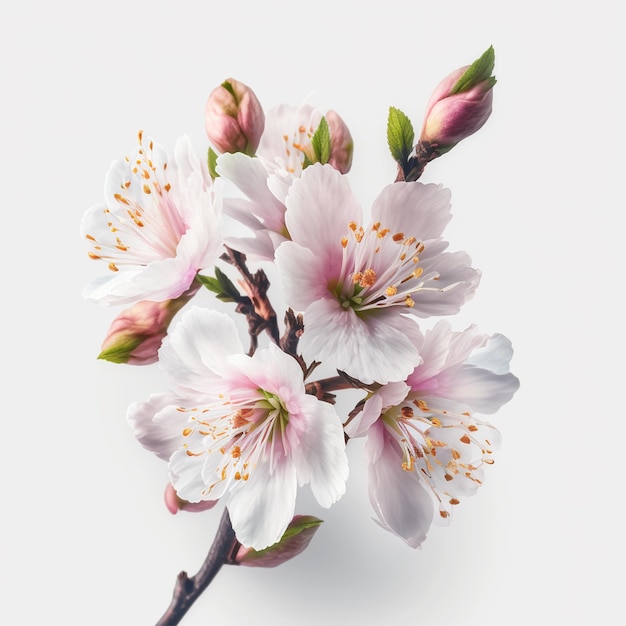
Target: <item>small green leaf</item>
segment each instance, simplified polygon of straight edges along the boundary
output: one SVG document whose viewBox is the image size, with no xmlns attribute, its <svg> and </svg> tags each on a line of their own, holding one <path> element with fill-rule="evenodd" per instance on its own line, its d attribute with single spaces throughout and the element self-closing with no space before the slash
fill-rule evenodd
<svg viewBox="0 0 626 626">
<path fill-rule="evenodd" d="M 218 155 L 211 147 L 209 147 L 208 154 L 208 160 L 207 158 L 209 172 L 211 176 L 214 180 L 219 177 L 219 175 L 216 170 L 216 167 Z"/>
<path fill-rule="evenodd" d="M 494 69 L 495 61 L 495 52 L 492 45 L 478 59 L 473 62 L 461 76 L 454 87 L 451 90 L 450 94 L 462 93 L 471 89 L 480 82 L 492 78 L 495 85 L 495 78 L 491 76 Z"/>
<path fill-rule="evenodd" d="M 318 126 L 311 140 L 311 144 L 313 148 L 315 157 L 315 161 L 325 165 L 329 161 L 331 152 L 331 139 L 329 127 L 325 117 L 322 117 Z"/>
<path fill-rule="evenodd" d="M 209 277 L 198 274 L 197 278 L 202 285 L 214 293 L 218 299 L 224 302 L 238 302 L 242 296 L 230 279 L 217 266 L 215 268 L 216 277 Z"/>
<path fill-rule="evenodd" d="M 387 138 L 390 151 L 394 159 L 404 167 L 413 148 L 415 135 L 412 123 L 406 115 L 400 110 L 394 107 L 390 107 L 389 111 L 387 129 Z"/>
</svg>

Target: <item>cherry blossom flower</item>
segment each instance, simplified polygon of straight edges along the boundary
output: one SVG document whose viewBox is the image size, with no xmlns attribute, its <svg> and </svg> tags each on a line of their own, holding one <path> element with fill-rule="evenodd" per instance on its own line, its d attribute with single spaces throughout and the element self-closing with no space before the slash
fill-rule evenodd
<svg viewBox="0 0 626 626">
<path fill-rule="evenodd" d="M 90 242 L 90 258 L 105 261 L 110 273 L 93 281 L 84 291 L 84 297 L 107 304 L 123 304 L 145 300 L 160 302 L 176 298 L 189 289 L 198 271 L 212 266 L 219 255 L 222 245 L 221 224 L 221 206 L 204 161 L 196 156 L 188 137 L 181 137 L 176 144 L 174 161 L 170 160 L 164 149 L 139 132 L 139 145 L 129 157 L 115 161 L 107 174 L 105 186 L 105 205 L 94 206 L 84 214 L 80 233 Z"/>
<path fill-rule="evenodd" d="M 319 504 L 327 508 L 343 495 L 348 469 L 342 425 L 332 406 L 305 392 L 302 370 L 296 360 L 273 344 L 257 350 L 252 357 L 245 355 L 233 320 L 221 313 L 195 307 L 187 312 L 162 346 L 159 357 L 161 366 L 173 384 L 173 392 L 154 395 L 146 402 L 133 404 L 129 409 L 129 420 L 141 444 L 169 462 L 170 481 L 178 497 L 190 503 L 225 499 L 239 543 L 258 550 L 274 544 L 281 538 L 294 514 L 297 487 L 308 483 Z"/>
<path fill-rule="evenodd" d="M 228 239 L 228 244 L 255 260 L 273 260 L 275 249 L 289 237 L 284 220 L 285 198 L 293 181 L 300 177 L 307 163 L 314 161 L 311 140 L 323 116 L 322 112 L 308 104 L 300 107 L 281 105 L 267 112 L 265 128 L 255 159 L 243 153 L 221 154 L 217 161 L 217 171 L 220 176 L 234 184 L 246 198 L 227 198 L 224 203 L 224 212 L 253 231 L 254 237 L 236 237 Z M 337 113 L 331 110 L 325 116 L 329 125 L 331 145 L 329 163 L 343 174 L 349 170 L 352 162 L 352 138 L 346 125 Z"/>
<path fill-rule="evenodd" d="M 404 382 L 391 383 L 372 395 L 365 403 L 362 411 L 344 427 L 350 437 L 367 436 L 366 449 L 369 460 L 369 491 L 370 501 L 382 526 L 403 539 L 409 546 L 416 547 L 423 542 L 433 519 L 435 505 L 439 511 L 435 518 L 442 523 L 449 523 L 453 507 L 459 503 L 461 497 L 473 494 L 482 483 L 484 466 L 493 463 L 492 452 L 499 447 L 500 434 L 493 426 L 475 417 L 475 413 L 492 414 L 512 398 L 520 383 L 509 371 L 512 348 L 508 339 L 498 334 L 491 336 L 479 334 L 473 326 L 462 332 L 453 332 L 447 322 L 440 321 L 421 339 L 419 348 L 423 361 Z"/>
<path fill-rule="evenodd" d="M 470 266 L 469 256 L 465 252 L 445 253 L 448 244 L 440 236 L 451 215 L 448 191 L 434 184 L 394 183 L 384 188 L 372 207 L 372 225 L 362 226 L 362 211 L 351 191 L 347 179 L 331 167 L 315 164 L 306 169 L 299 180 L 294 182 L 286 198 L 286 224 L 291 240 L 282 243 L 276 253 L 276 263 L 280 273 L 288 306 L 304 313 L 305 328 L 298 347 L 306 361 L 323 361 L 366 383 L 404 380 L 421 359 L 415 345 L 419 332 L 418 326 L 409 314 L 420 317 L 455 314 L 477 287 L 481 274 Z"/>
</svg>

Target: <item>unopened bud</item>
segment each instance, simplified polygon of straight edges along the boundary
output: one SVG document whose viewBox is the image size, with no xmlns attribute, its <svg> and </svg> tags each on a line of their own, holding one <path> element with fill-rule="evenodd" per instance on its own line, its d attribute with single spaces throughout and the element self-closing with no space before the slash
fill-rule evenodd
<svg viewBox="0 0 626 626">
<path fill-rule="evenodd" d="M 316 517 L 303 515 L 295 516 L 280 540 L 268 548 L 259 551 L 241 546 L 233 560 L 233 564 L 254 567 L 275 567 L 293 558 L 305 550 L 322 521 Z"/>
<path fill-rule="evenodd" d="M 160 302 L 142 301 L 125 310 L 114 319 L 103 342 L 98 358 L 117 363 L 126 363 L 134 365 L 146 365 L 158 361 L 158 351 L 174 316 L 190 299 L 199 290 L 199 283 L 194 282 L 191 288 L 177 298 Z"/>
<path fill-rule="evenodd" d="M 211 92 L 206 105 L 205 118 L 206 131 L 212 145 L 221 153 L 230 153 L 243 152 L 251 157 L 256 153 L 265 124 L 265 117 L 261 104 L 251 88 L 238 81 L 229 78 Z"/>
<path fill-rule="evenodd" d="M 328 163 L 344 175 L 350 170 L 352 164 L 354 144 L 351 134 L 347 126 L 341 117 L 333 110 L 329 110 L 325 116 L 329 127 L 331 147 Z"/>
<path fill-rule="evenodd" d="M 197 512 L 207 510 L 212 508 L 217 504 L 217 500 L 211 501 L 203 501 L 196 503 L 191 503 L 180 498 L 171 484 L 168 484 L 164 494 L 166 506 L 171 514 L 175 514 L 181 510 L 192 512 Z"/>
<path fill-rule="evenodd" d="M 492 109 L 493 87 L 497 80 L 491 75 L 494 66 L 495 54 L 491 46 L 484 54 L 471 65 L 460 68 L 448 75 L 435 89 L 428 102 L 420 138 L 420 143 L 428 145 L 439 154 L 445 153 L 462 140 L 479 130 L 490 116 Z"/>
</svg>

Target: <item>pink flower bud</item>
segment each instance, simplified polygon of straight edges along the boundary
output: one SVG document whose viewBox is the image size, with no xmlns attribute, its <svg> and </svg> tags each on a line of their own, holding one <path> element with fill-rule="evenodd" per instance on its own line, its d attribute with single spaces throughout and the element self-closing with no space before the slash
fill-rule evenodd
<svg viewBox="0 0 626 626">
<path fill-rule="evenodd" d="M 126 363 L 136 365 L 146 365 L 158 361 L 158 351 L 167 333 L 169 325 L 174 316 L 189 300 L 199 290 L 199 284 L 193 283 L 191 288 L 176 299 L 160 302 L 142 301 L 125 310 L 113 321 L 103 342 L 98 358 L 117 363 Z"/>
<path fill-rule="evenodd" d="M 351 134 L 347 126 L 341 117 L 333 110 L 329 110 L 325 116 L 329 127 L 331 146 L 329 162 L 332 166 L 343 174 L 345 174 L 350 170 L 352 162 L 354 145 Z"/>
<path fill-rule="evenodd" d="M 177 493 L 172 485 L 168 483 L 164 494 L 166 506 L 171 514 L 176 514 L 179 510 L 183 510 L 191 512 L 197 512 L 211 509 L 217 504 L 217 500 L 213 501 L 204 501 L 196 503 L 191 503 L 178 497 Z"/>
<path fill-rule="evenodd" d="M 316 517 L 303 515 L 296 515 L 279 541 L 275 544 L 263 550 L 258 551 L 241 545 L 232 563 L 251 567 L 275 567 L 293 558 L 305 550 L 322 521 Z"/>
<path fill-rule="evenodd" d="M 493 88 L 496 80 L 492 75 L 494 57 L 493 48 L 489 48 L 474 64 L 457 69 L 441 81 L 432 94 L 427 104 L 425 116 L 420 138 L 421 143 L 431 145 L 440 154 L 449 150 L 462 140 L 479 130 L 490 116 L 492 110 Z"/>
<path fill-rule="evenodd" d="M 210 141 L 219 153 L 231 153 L 242 152 L 252 157 L 257 150 L 265 124 L 265 116 L 260 103 L 253 91 L 246 85 L 233 79 L 229 78 L 211 92 L 206 105 L 205 118 L 206 131 Z"/>
</svg>

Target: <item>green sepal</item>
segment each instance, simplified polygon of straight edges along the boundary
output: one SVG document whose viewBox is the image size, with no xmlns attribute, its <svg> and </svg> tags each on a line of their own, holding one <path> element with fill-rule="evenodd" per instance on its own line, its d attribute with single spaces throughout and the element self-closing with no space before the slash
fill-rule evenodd
<svg viewBox="0 0 626 626">
<path fill-rule="evenodd" d="M 235 102 L 239 102 L 236 94 L 233 88 L 231 83 L 227 80 L 221 84 L 222 87 L 228 91 L 233 98 L 234 98 Z"/>
<path fill-rule="evenodd" d="M 331 137 L 329 127 L 325 117 L 322 117 L 318 126 L 311 140 L 311 145 L 314 152 L 315 161 L 324 164 L 328 163 L 331 153 Z"/>
<path fill-rule="evenodd" d="M 214 293 L 218 299 L 224 302 L 238 302 L 241 298 L 241 294 L 226 274 L 225 274 L 217 267 L 215 267 L 215 277 L 210 277 L 199 274 L 196 277 L 202 285 Z"/>
<path fill-rule="evenodd" d="M 114 363 L 119 363 L 124 364 L 128 362 L 131 353 L 141 344 L 145 337 L 139 337 L 135 336 L 128 339 L 122 343 L 118 343 L 115 347 L 104 350 L 98 355 L 97 359 L 104 360 Z"/>
<path fill-rule="evenodd" d="M 495 85 L 496 79 L 492 75 L 495 64 L 495 52 L 492 45 L 478 59 L 473 62 L 461 76 L 450 92 L 451 95 L 468 91 L 478 84 L 489 79 L 492 81 L 490 88 Z"/>
<path fill-rule="evenodd" d="M 412 123 L 408 117 L 400 110 L 394 107 L 390 107 L 389 111 L 387 129 L 387 140 L 390 151 L 394 159 L 404 168 L 413 149 L 415 135 Z"/>
<path fill-rule="evenodd" d="M 250 565 L 250 561 L 262 560 L 268 558 L 272 561 L 280 560 L 280 555 L 288 555 L 286 561 L 296 556 L 304 550 L 308 545 L 315 531 L 324 521 L 311 515 L 302 515 L 294 518 L 278 542 L 262 550 L 249 549 L 245 556 L 245 563 L 242 564 Z M 295 537 L 308 530 L 312 530 L 313 532 L 308 533 L 303 542 Z"/>
<path fill-rule="evenodd" d="M 214 181 L 219 175 L 216 170 L 217 161 L 218 155 L 210 146 L 208 150 L 208 155 L 207 162 L 210 175 Z"/>
</svg>

